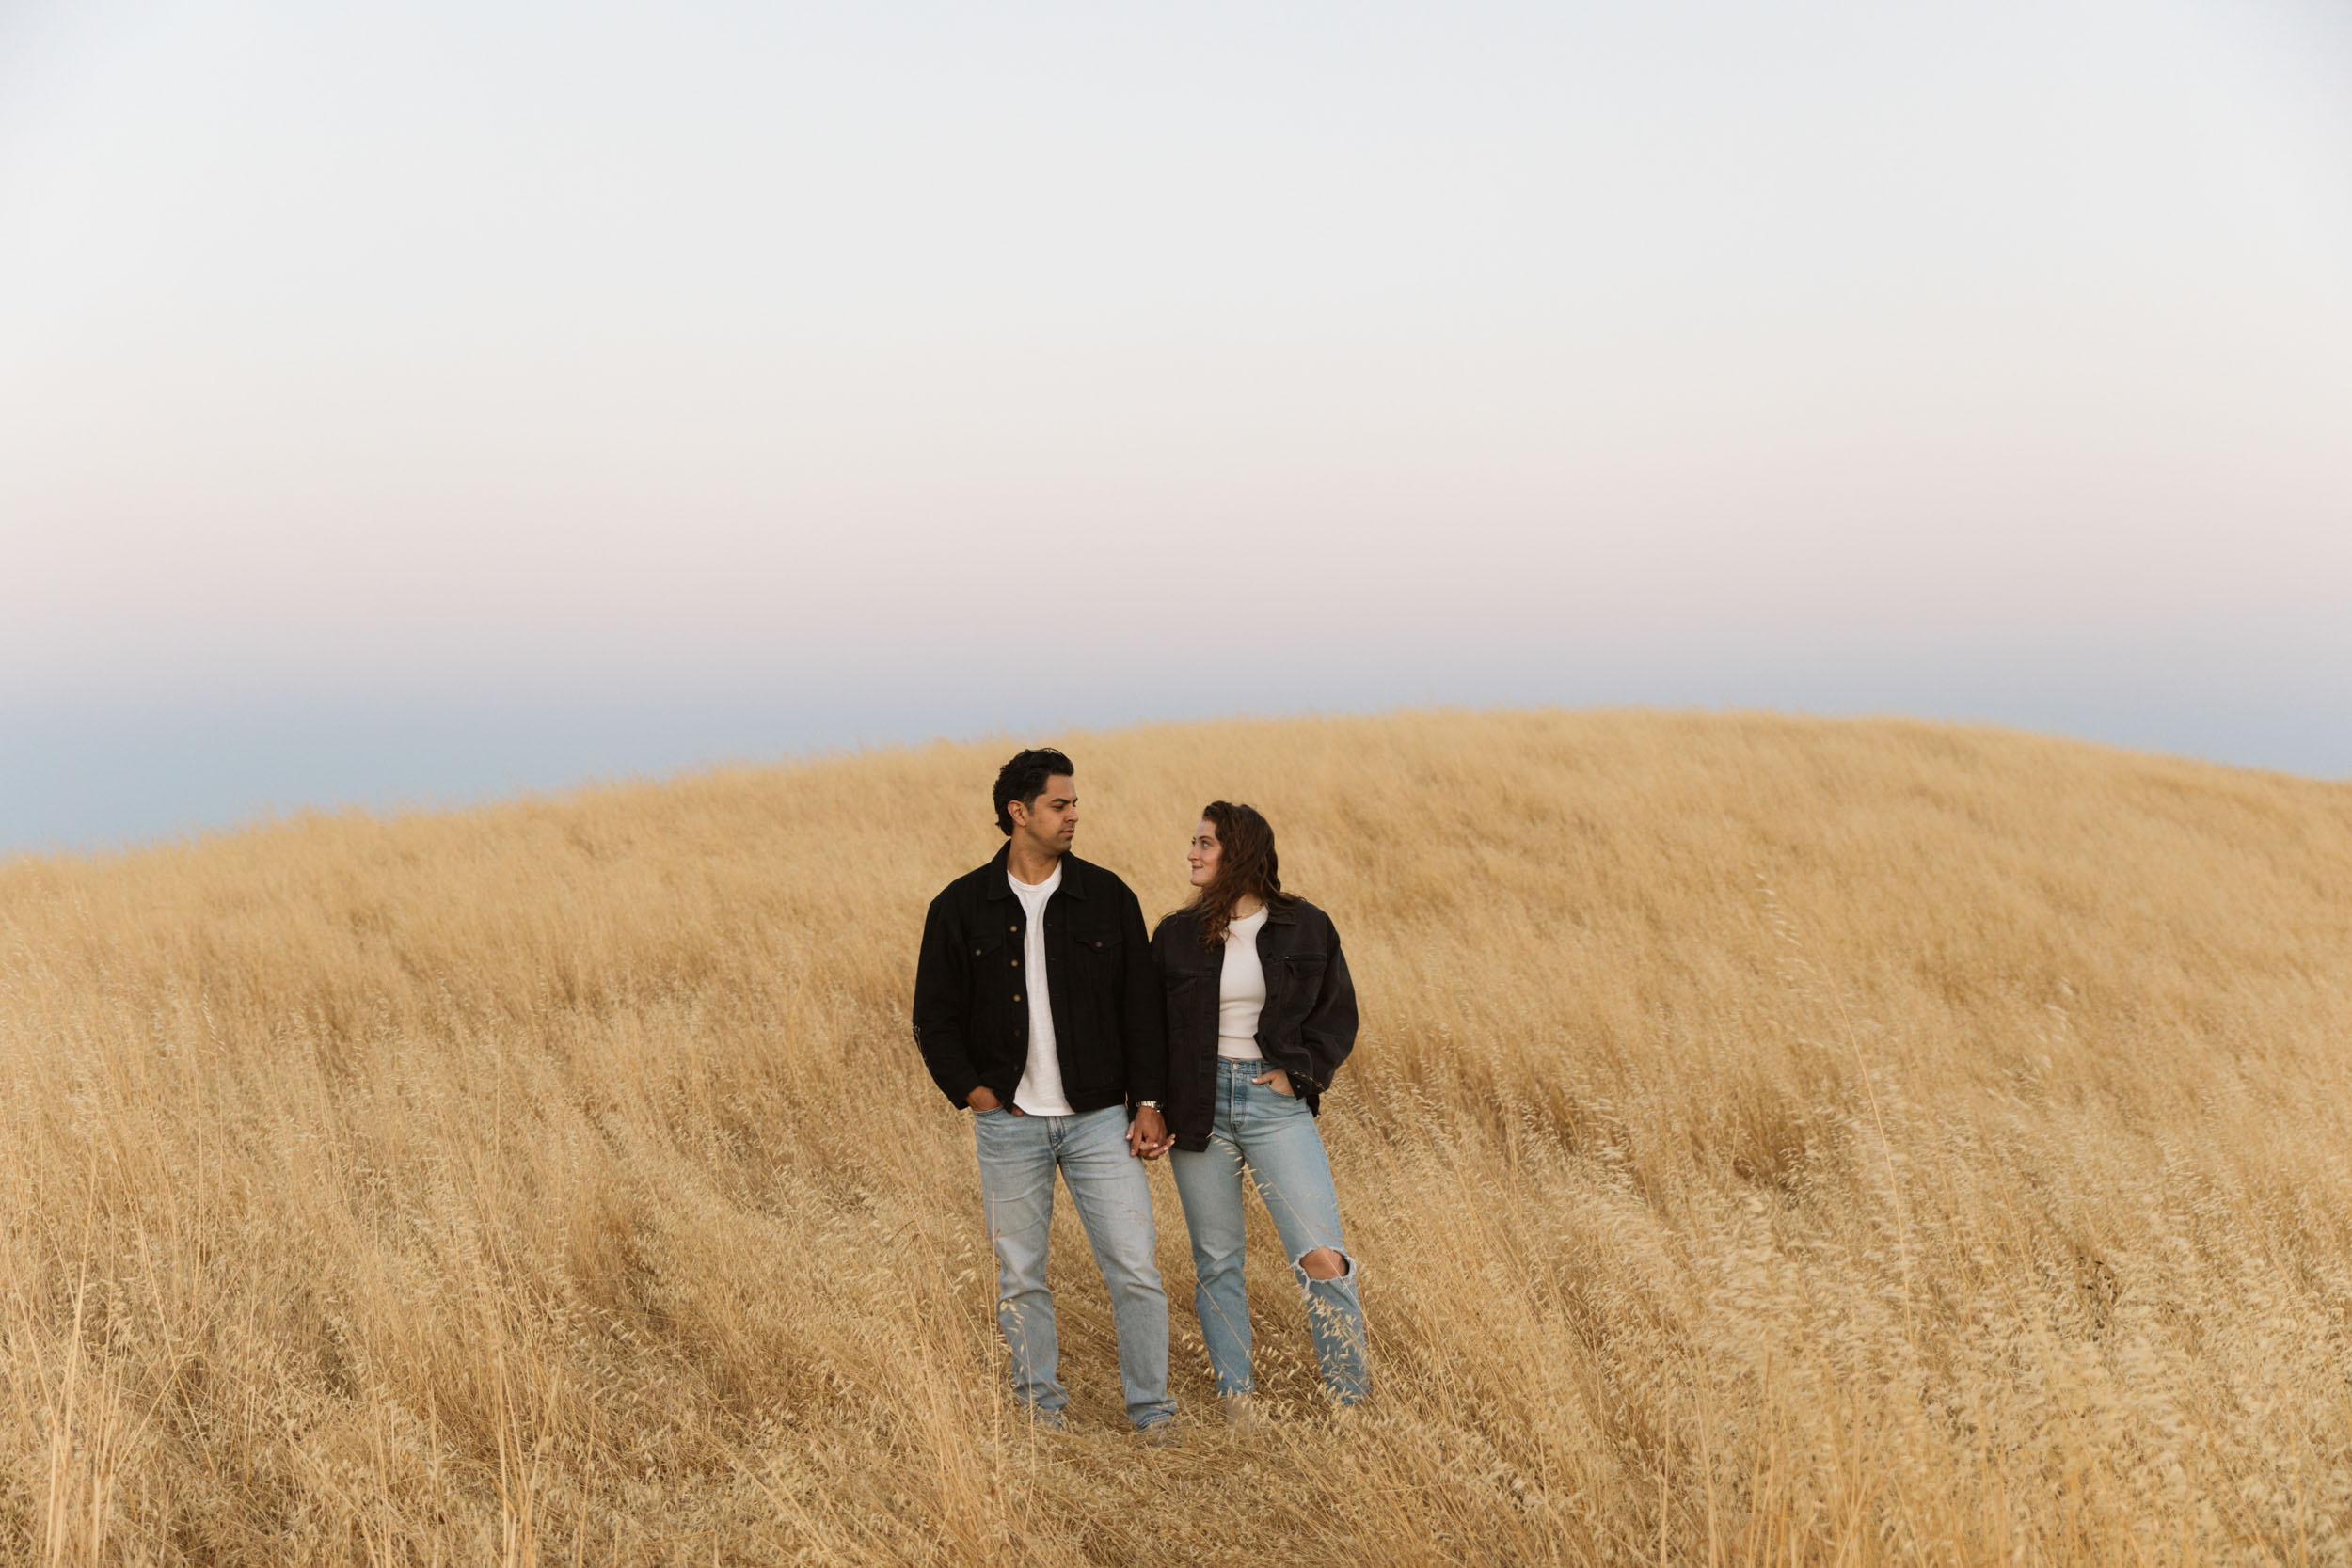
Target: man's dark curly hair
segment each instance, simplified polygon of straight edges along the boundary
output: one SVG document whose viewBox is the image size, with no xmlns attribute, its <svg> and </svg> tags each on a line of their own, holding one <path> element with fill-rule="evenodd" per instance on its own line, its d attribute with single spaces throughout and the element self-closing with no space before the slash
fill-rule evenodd
<svg viewBox="0 0 2352 1568">
<path fill-rule="evenodd" d="M 1007 809 L 1009 802 L 1018 800 L 1029 807 L 1045 789 L 1048 779 L 1056 774 L 1074 776 L 1074 764 L 1059 750 L 1045 748 L 1023 750 L 1003 765 L 996 779 L 993 793 L 997 825 L 1001 832 L 1009 838 L 1014 826 Z"/>
</svg>

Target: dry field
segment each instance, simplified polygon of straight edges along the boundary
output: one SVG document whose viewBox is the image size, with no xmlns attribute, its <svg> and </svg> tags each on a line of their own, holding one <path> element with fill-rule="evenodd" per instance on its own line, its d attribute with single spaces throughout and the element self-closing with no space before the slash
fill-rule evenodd
<svg viewBox="0 0 2352 1568">
<path fill-rule="evenodd" d="M 2330 1562 L 2352 1559 L 2352 788 L 1925 723 L 1541 712 L 1162 727 L 1071 737 L 1085 803 L 1080 851 L 1125 874 L 1152 911 L 1182 896 L 1182 844 L 1203 800 L 1250 799 L 1277 823 L 1290 884 L 1332 910 L 1351 948 L 1366 1032 L 1325 1118 L 1371 1322 L 1379 1388 L 1359 1420 L 1330 1422 L 1270 1232 L 1252 1260 L 1274 1432 L 1231 1435 L 1214 1420 L 1173 1187 L 1155 1170 L 1184 1442 L 1148 1451 L 1122 1429 L 1104 1291 L 1063 1205 L 1056 1262 L 1073 1431 L 1034 1436 L 1005 1407 L 968 1126 L 923 1075 L 904 1021 L 924 901 L 997 845 L 985 793 L 1003 745 L 934 747 L 434 815 L 311 817 L 117 857 L 0 863 L 0 1554 L 40 1562 Z"/>
</svg>

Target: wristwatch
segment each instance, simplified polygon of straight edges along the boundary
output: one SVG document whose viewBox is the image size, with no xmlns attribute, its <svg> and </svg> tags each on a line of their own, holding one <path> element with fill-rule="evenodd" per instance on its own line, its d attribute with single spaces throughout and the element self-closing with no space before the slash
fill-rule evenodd
<svg viewBox="0 0 2352 1568">
<path fill-rule="evenodd" d="M 1136 1102 L 1138 1109 L 1150 1109 L 1157 1111 L 1162 1108 L 1160 1102 L 1155 1100 L 1143 1100 Z"/>
</svg>

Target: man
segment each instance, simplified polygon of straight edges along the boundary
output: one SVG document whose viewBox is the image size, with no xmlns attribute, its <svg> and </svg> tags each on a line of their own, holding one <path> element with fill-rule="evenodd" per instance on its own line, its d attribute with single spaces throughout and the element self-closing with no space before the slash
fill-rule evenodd
<svg viewBox="0 0 2352 1568">
<path fill-rule="evenodd" d="M 1159 1105 L 1166 1070 L 1164 1007 L 1137 898 L 1120 878 L 1070 853 L 1078 820 L 1073 764 L 1057 750 L 1024 750 L 1002 767 L 993 790 L 997 826 L 1009 841 L 989 863 L 953 881 L 929 906 L 913 1004 L 914 1036 L 934 1081 L 954 1104 L 973 1109 L 984 1206 L 999 1273 L 997 1319 L 1009 1352 L 1014 1393 L 1039 1420 L 1058 1430 L 1065 1403 L 1045 1259 L 1057 1169 L 1068 1186 L 1112 1300 L 1126 1411 L 1136 1427 L 1165 1439 L 1175 1411 L 1168 1393 L 1168 1307 L 1155 1264 L 1155 1238 L 1145 1163 L 1169 1147 Z"/>
</svg>

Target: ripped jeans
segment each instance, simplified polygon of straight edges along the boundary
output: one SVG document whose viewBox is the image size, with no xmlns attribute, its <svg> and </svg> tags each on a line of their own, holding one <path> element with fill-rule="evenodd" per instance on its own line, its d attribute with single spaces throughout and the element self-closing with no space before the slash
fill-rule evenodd
<svg viewBox="0 0 2352 1568">
<path fill-rule="evenodd" d="M 1303 1101 L 1251 1080 L 1269 1070 L 1269 1063 L 1218 1059 L 1213 1132 L 1206 1151 L 1173 1150 L 1169 1159 L 1190 1235 L 1196 1275 L 1195 1303 L 1220 1397 L 1252 1392 L 1251 1335 L 1243 1269 L 1245 1169 L 1265 1202 L 1306 1302 L 1311 1334 L 1328 1395 L 1339 1404 L 1356 1404 L 1369 1394 L 1369 1369 L 1355 1259 L 1344 1251 L 1331 1170 L 1312 1116 Z M 1298 1262 L 1317 1248 L 1330 1248 L 1343 1259 L 1339 1277 L 1314 1280 Z"/>
</svg>

